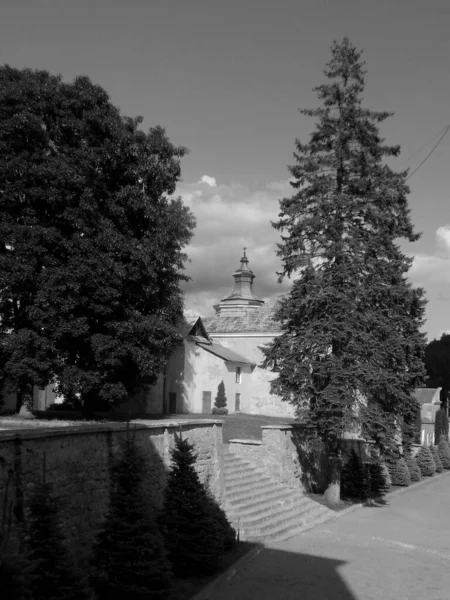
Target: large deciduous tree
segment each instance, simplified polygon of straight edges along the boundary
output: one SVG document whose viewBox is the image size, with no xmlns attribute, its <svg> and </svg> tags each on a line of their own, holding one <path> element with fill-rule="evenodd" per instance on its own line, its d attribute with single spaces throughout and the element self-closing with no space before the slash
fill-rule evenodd
<svg viewBox="0 0 450 600">
<path fill-rule="evenodd" d="M 0 68 L 0 347 L 1 387 L 18 393 L 19 405 L 35 384 L 43 386 L 56 377 L 59 391 L 69 398 L 78 394 L 87 407 L 99 399 L 105 402 L 121 402 L 143 382 L 154 383 L 177 339 L 176 324 L 182 316 L 183 300 L 180 284 L 183 280 L 184 248 L 191 238 L 194 221 L 190 212 L 174 194 L 180 175 L 180 161 L 187 149 L 172 145 L 162 128 L 156 126 L 146 133 L 139 128 L 142 118 L 126 118 L 112 105 L 106 92 L 85 77 L 78 77 L 70 84 L 44 71 L 17 70 L 7 66 Z"/>
<path fill-rule="evenodd" d="M 424 336 L 420 333 L 424 312 L 423 290 L 412 287 L 406 278 L 412 261 L 399 249 L 398 240 L 403 238 L 411 242 L 418 239 L 410 220 L 407 198 L 406 172 L 394 172 L 384 160 L 399 155 L 399 146 L 386 146 L 377 126 L 392 114 L 372 111 L 361 105 L 366 76 L 360 54 L 347 38 L 332 46 L 332 57 L 324 72 L 328 82 L 315 88 L 322 106 L 300 112 L 317 120 L 308 144 L 296 141 L 295 164 L 289 168 L 295 194 L 280 201 L 279 220 L 272 225 L 282 233 L 278 253 L 283 265 L 280 279 L 286 276 L 295 278 L 291 289 L 282 302 L 278 313 L 284 332 L 267 348 L 265 364 L 277 373 L 271 389 L 286 401 L 294 405 L 309 434 L 322 443 L 329 458 L 329 480 L 326 494 L 331 502 L 337 502 L 339 491 L 340 442 L 342 435 L 357 422 L 385 453 L 395 451 L 394 434 L 402 422 L 405 435 L 411 434 L 419 406 L 410 392 L 421 383 L 423 375 Z"/>
</svg>

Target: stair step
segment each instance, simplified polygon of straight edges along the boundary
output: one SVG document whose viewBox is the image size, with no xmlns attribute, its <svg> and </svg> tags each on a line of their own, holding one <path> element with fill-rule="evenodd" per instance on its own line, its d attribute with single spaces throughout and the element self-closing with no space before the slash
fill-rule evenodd
<svg viewBox="0 0 450 600">
<path fill-rule="evenodd" d="M 255 478 L 260 478 L 264 477 L 269 478 L 271 477 L 263 471 L 259 471 L 255 469 L 247 469 L 249 470 L 234 472 L 230 472 L 224 469 L 224 476 L 225 482 L 229 483 L 240 482 L 245 482 Z"/>
<path fill-rule="evenodd" d="M 282 508 L 291 503 L 295 500 L 296 496 L 295 490 L 290 490 L 279 488 L 274 491 L 267 493 L 262 497 L 261 495 L 254 497 L 253 495 L 236 498 L 225 498 L 225 505 L 228 509 L 235 510 L 239 510 L 243 508 L 254 507 L 269 506 L 273 503 L 277 503 L 280 508 Z"/>
<path fill-rule="evenodd" d="M 271 519 L 264 522 L 247 525 L 245 525 L 239 522 L 239 531 L 243 533 L 247 536 L 262 536 L 268 534 L 272 534 L 276 533 L 280 530 L 284 530 L 290 528 L 302 526 L 309 522 L 320 515 L 322 515 L 322 511 L 316 508 L 306 508 L 303 512 L 295 510 L 285 514 L 281 513 L 275 516 Z M 234 528 L 238 524 L 233 524 Z"/>
<path fill-rule="evenodd" d="M 280 485 L 268 476 L 263 476 L 259 477 L 255 477 L 246 481 L 229 482 L 225 482 L 225 492 L 227 496 L 231 497 L 235 492 L 250 491 L 254 491 L 260 489 L 265 489 L 266 487 L 270 487 L 274 485 Z"/>
<path fill-rule="evenodd" d="M 316 509 L 313 511 L 308 511 L 303 515 L 286 519 L 275 520 L 266 526 L 262 527 L 241 528 L 239 533 L 242 539 L 258 541 L 283 541 L 294 536 L 310 524 L 318 524 L 327 520 L 332 516 L 326 511 Z"/>
<path fill-rule="evenodd" d="M 298 535 L 306 530 L 314 527 L 322 523 L 329 521 L 335 517 L 335 513 L 330 510 L 329 512 L 325 512 L 312 519 L 308 522 L 295 528 L 292 528 L 287 531 L 285 530 L 269 536 L 265 536 L 263 541 L 260 537 L 257 541 L 262 541 L 274 543 L 285 541 L 290 539 Z"/>
<path fill-rule="evenodd" d="M 301 515 L 316 508 L 316 505 L 311 503 L 307 498 L 306 500 L 293 503 L 292 506 L 284 507 L 283 511 L 280 511 L 279 507 L 275 505 L 271 505 L 263 510 L 256 511 L 247 510 L 246 512 L 240 511 L 229 511 L 229 519 L 236 523 L 239 522 L 242 526 L 246 525 L 251 526 L 260 524 L 270 520 L 279 515 Z"/>
<path fill-rule="evenodd" d="M 263 499 L 269 494 L 277 492 L 287 493 L 287 489 L 279 483 L 272 480 L 267 481 L 269 482 L 254 483 L 244 487 L 240 487 L 225 493 L 227 499 L 231 501 L 252 501 L 255 499 Z M 291 492 L 295 492 L 295 490 L 291 490 Z"/>
</svg>

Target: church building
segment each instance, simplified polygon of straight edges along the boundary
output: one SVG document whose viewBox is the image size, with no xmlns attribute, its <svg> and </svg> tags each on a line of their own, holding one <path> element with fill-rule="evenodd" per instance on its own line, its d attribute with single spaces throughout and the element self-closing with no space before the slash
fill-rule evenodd
<svg viewBox="0 0 450 600">
<path fill-rule="evenodd" d="M 241 412 L 272 416 L 293 417 L 293 408 L 278 397 L 270 393 L 270 383 L 274 373 L 260 367 L 264 357 L 262 348 L 271 342 L 274 337 L 281 334 L 281 329 L 274 317 L 277 306 L 277 300 L 266 302 L 256 297 L 253 291 L 254 274 L 249 268 L 249 263 L 245 250 L 239 267 L 234 273 L 234 288 L 231 294 L 214 307 L 216 313 L 214 317 L 187 320 L 180 331 L 184 339 L 168 362 L 165 372 L 152 389 L 147 391 L 142 399 L 141 412 L 173 414 L 180 413 L 207 413 L 211 412 L 220 382 L 224 381 L 228 413 Z"/>
</svg>

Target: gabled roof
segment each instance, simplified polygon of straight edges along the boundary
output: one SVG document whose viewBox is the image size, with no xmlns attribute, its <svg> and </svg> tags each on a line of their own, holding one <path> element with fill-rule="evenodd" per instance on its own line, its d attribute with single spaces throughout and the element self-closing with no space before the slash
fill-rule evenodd
<svg viewBox="0 0 450 600">
<path fill-rule="evenodd" d="M 418 401 L 421 405 L 430 403 L 436 403 L 434 404 L 440 403 L 440 396 L 439 391 L 440 393 L 441 388 L 417 388 L 413 394 Z"/>
<path fill-rule="evenodd" d="M 184 340 L 188 336 L 198 336 L 204 338 L 209 341 L 209 336 L 201 317 L 197 317 L 193 318 L 185 319 L 185 321 L 180 323 L 178 327 L 178 331 Z"/>
<path fill-rule="evenodd" d="M 227 362 L 233 362 L 247 364 L 254 366 L 256 363 L 247 359 L 234 351 L 219 344 L 215 343 L 205 344 L 206 343 L 197 342 L 198 346 L 220 358 Z"/>
<path fill-rule="evenodd" d="M 268 301 L 259 308 L 250 310 L 243 316 L 222 316 L 218 315 L 204 319 L 204 325 L 210 334 L 229 333 L 273 333 L 282 331 L 280 322 L 276 320 L 275 315 L 279 306 L 280 297 L 276 298 Z"/>
</svg>

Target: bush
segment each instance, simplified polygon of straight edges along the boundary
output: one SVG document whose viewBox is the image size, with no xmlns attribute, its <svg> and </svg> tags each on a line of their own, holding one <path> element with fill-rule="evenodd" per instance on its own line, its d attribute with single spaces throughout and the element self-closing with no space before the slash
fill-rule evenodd
<svg viewBox="0 0 450 600">
<path fill-rule="evenodd" d="M 172 451 L 173 464 L 167 483 L 163 508 L 161 515 L 161 522 L 166 544 L 175 574 L 181 577 L 198 576 L 212 574 L 220 568 L 221 559 L 226 549 L 234 544 L 235 534 L 224 513 L 201 484 L 194 467 L 196 459 L 192 445 L 186 440 L 177 437 L 175 447 Z"/>
<path fill-rule="evenodd" d="M 228 413 L 228 409 L 225 407 L 221 407 L 213 406 L 212 410 L 212 414 L 219 415 L 227 415 Z"/>
<path fill-rule="evenodd" d="M 215 399 L 215 405 L 212 411 L 213 414 L 228 414 L 228 409 L 226 408 L 227 400 L 225 393 L 225 386 L 222 380 L 218 387 L 218 391 L 217 395 Z"/>
<path fill-rule="evenodd" d="M 436 446 L 430 446 L 430 450 L 433 456 L 433 458 L 435 462 L 436 468 L 436 472 L 439 473 L 443 472 L 444 468 L 439 454 L 438 447 Z"/>
<path fill-rule="evenodd" d="M 449 444 L 444 435 L 442 435 L 437 446 L 440 459 L 441 459 L 444 469 L 450 469 L 450 448 Z"/>
<path fill-rule="evenodd" d="M 369 463 L 370 485 L 372 494 L 376 497 L 383 496 L 388 493 L 391 487 L 391 481 L 388 469 L 385 463 L 377 462 Z"/>
<path fill-rule="evenodd" d="M 408 468 L 410 474 L 411 482 L 417 482 L 421 480 L 421 472 L 416 460 L 415 457 L 410 454 L 406 456 L 405 461 Z"/>
<path fill-rule="evenodd" d="M 128 438 L 122 445 L 120 458 L 113 467 L 111 501 L 105 523 L 94 548 L 92 583 L 99 600 L 143 598 L 164 599 L 170 596 L 170 569 L 164 546 L 163 538 L 158 526 L 156 510 L 151 506 L 144 484 L 147 466 L 145 457 L 140 448 L 133 439 Z"/>
<path fill-rule="evenodd" d="M 30 502 L 29 533 L 29 556 L 37 565 L 31 585 L 33 600 L 87 600 L 92 596 L 80 569 L 76 568 L 68 552 L 62 531 L 60 517 L 58 509 L 59 505 L 58 500 L 53 497 L 51 484 L 46 483 L 37 483 Z"/>
<path fill-rule="evenodd" d="M 416 457 L 416 460 L 421 472 L 422 476 L 432 476 L 436 471 L 436 465 L 433 458 L 432 454 L 430 450 L 427 446 L 422 446 L 419 451 Z"/>
<path fill-rule="evenodd" d="M 349 459 L 342 469 L 341 472 L 341 497 L 357 499 L 363 501 L 367 499 L 369 495 L 369 478 L 368 467 L 362 463 L 354 449 L 352 451 Z"/>
<path fill-rule="evenodd" d="M 440 440 L 442 435 L 447 437 L 449 432 L 449 423 L 445 408 L 443 408 L 441 403 L 441 408 L 436 412 L 435 419 L 435 443 L 438 443 Z"/>
<path fill-rule="evenodd" d="M 405 461 L 403 457 L 402 457 L 395 460 L 391 460 L 388 464 L 389 471 L 392 485 L 397 486 L 409 486 L 411 483 L 411 479 L 409 471 Z"/>
</svg>

